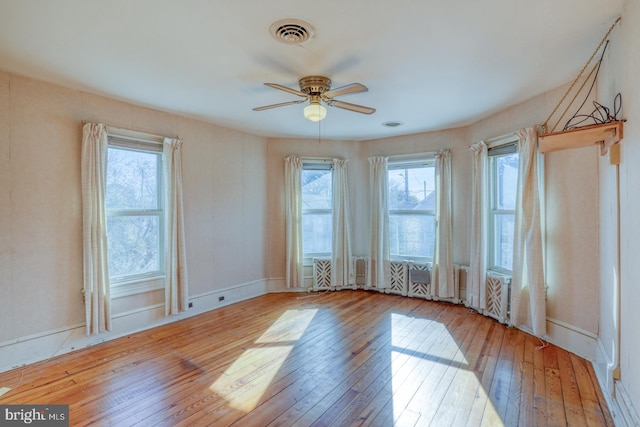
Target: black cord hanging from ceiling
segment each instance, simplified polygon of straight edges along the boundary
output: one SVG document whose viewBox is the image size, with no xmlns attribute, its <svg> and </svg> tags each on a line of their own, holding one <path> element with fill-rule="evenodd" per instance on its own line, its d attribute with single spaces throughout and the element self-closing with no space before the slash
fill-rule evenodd
<svg viewBox="0 0 640 427">
<path fill-rule="evenodd" d="M 618 121 L 618 116 L 622 107 L 622 100 L 621 93 L 617 93 L 614 99 L 613 111 L 598 102 L 594 101 L 593 102 L 595 108 L 588 114 L 579 114 L 589 98 L 595 86 L 602 62 L 609 43 L 607 39 L 601 55 L 595 67 L 595 73 L 589 89 L 583 101 L 577 109 L 573 116 L 566 122 L 563 129 L 564 131 L 585 126 L 603 124 L 611 122 Z"/>
</svg>

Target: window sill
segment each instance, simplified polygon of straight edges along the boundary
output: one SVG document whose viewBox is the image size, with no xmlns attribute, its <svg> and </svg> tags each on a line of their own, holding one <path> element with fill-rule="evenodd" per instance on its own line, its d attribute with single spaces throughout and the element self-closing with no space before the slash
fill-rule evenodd
<svg viewBox="0 0 640 427">
<path fill-rule="evenodd" d="M 406 256 L 404 257 L 392 257 L 391 256 L 390 261 L 395 262 L 413 262 L 419 264 L 432 264 L 432 260 L 431 258 L 421 257 L 416 257 Z"/>
<path fill-rule="evenodd" d="M 316 254 L 318 255 L 308 256 L 304 256 L 303 259 L 303 266 L 313 266 L 314 264 L 314 259 L 325 260 L 330 260 L 331 258 L 331 254 Z"/>
<path fill-rule="evenodd" d="M 163 275 L 159 277 L 155 277 L 115 284 L 112 284 L 110 290 L 112 299 L 125 297 L 148 292 L 164 289 L 165 287 L 165 279 Z"/>
<path fill-rule="evenodd" d="M 492 273 L 505 276 L 511 277 L 513 273 L 511 270 L 509 270 L 498 268 L 488 268 L 487 271 L 488 273 Z"/>
</svg>

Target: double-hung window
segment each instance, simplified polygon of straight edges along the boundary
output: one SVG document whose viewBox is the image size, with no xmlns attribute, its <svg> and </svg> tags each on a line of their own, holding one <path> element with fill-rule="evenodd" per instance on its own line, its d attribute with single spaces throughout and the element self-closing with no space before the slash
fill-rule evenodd
<svg viewBox="0 0 640 427">
<path fill-rule="evenodd" d="M 332 255 L 332 201 L 333 173 L 331 161 L 316 160 L 318 161 L 303 161 L 301 185 L 302 189 L 302 230 L 303 256 L 305 263 L 310 263 L 314 257 L 327 257 Z"/>
<path fill-rule="evenodd" d="M 148 141 L 132 138 L 109 135 L 105 202 L 107 221 L 108 264 L 112 295 L 125 294 L 164 287 L 164 211 L 163 164 L 162 141 Z"/>
<path fill-rule="evenodd" d="M 488 254 L 487 265 L 488 269 L 508 273 L 512 272 L 513 256 L 513 245 L 518 172 L 518 161 L 517 142 L 511 141 L 488 149 L 489 196 L 488 235 Z"/>
<path fill-rule="evenodd" d="M 435 239 L 435 211 L 436 207 L 435 180 L 435 162 L 431 159 L 422 159 L 407 161 L 389 161 L 388 166 L 388 202 L 390 253 L 392 260 L 411 260 L 421 262 L 432 261 L 434 255 Z"/>
</svg>

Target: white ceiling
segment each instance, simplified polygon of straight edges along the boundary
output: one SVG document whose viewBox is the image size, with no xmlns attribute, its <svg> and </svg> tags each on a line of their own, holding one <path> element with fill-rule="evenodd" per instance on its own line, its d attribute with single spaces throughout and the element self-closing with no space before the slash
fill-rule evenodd
<svg viewBox="0 0 640 427">
<path fill-rule="evenodd" d="M 607 30 L 621 12 L 623 0 L 322 0 L 0 0 L 0 69 L 168 111 L 197 117 L 217 124 L 269 137 L 317 137 L 341 139 L 370 139 L 461 126 L 573 80 Z M 369 87 L 369 92 L 342 97 L 344 101 L 374 107 L 378 111 L 369 116 L 329 107 L 328 118 L 318 124 L 303 119 L 302 104 L 258 112 L 252 111 L 253 107 L 299 99 L 294 95 L 264 86 L 263 82 L 277 83 L 296 89 L 299 77 L 321 74 L 332 79 L 334 88 L 357 81 Z M 315 28 L 315 37 L 303 46 L 285 45 L 274 40 L 269 33 L 270 24 L 285 17 L 305 20 Z M 392 129 L 381 126 L 384 121 L 403 121 L 404 126 Z"/>
</svg>

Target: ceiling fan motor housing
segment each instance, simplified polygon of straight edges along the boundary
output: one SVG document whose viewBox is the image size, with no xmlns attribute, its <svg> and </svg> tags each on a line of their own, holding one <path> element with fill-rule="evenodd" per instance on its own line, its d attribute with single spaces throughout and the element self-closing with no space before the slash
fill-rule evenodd
<svg viewBox="0 0 640 427">
<path fill-rule="evenodd" d="M 306 94 L 311 95 L 318 95 L 323 93 L 328 92 L 331 86 L 331 79 L 321 76 L 309 76 L 300 79 L 299 81 L 300 91 Z"/>
</svg>

